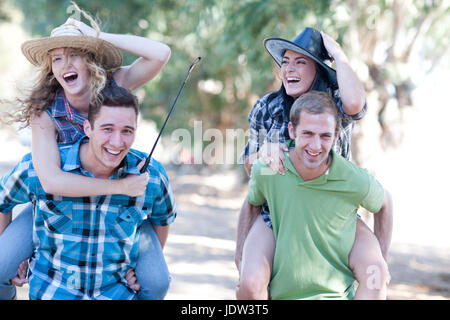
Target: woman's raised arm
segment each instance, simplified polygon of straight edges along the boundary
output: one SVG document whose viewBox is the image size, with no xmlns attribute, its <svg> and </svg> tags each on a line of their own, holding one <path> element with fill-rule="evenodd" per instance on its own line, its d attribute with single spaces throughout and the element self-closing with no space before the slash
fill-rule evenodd
<svg viewBox="0 0 450 320">
<path fill-rule="evenodd" d="M 56 140 L 56 131 L 55 126 L 49 115 L 44 112 L 39 116 L 34 118 L 31 123 L 32 131 L 32 156 L 33 164 L 42 186 L 47 193 L 61 196 L 74 197 L 94 196 L 116 194 L 125 194 L 133 197 L 141 195 L 145 193 L 148 180 L 148 173 L 137 175 L 130 175 L 122 179 L 107 179 L 91 178 L 63 171 L 61 168 L 61 160 L 58 146 Z"/>
</svg>

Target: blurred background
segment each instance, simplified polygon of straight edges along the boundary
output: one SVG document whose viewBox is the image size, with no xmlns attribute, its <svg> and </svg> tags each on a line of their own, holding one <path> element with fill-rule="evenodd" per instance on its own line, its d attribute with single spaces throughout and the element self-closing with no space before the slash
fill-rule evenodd
<svg viewBox="0 0 450 320">
<path fill-rule="evenodd" d="M 353 161 L 372 172 L 394 196 L 394 230 L 391 254 L 389 262 L 392 278 L 389 294 L 390 299 L 450 299 L 450 211 L 445 205 L 450 175 L 448 169 L 450 104 L 447 97 L 450 68 L 450 0 L 345 0 L 323 1 L 318 0 L 238 1 L 203 0 L 127 0 L 79 0 L 76 4 L 98 19 L 103 32 L 134 34 L 164 42 L 171 47 L 172 55 L 167 65 L 155 79 L 136 92 L 141 101 L 141 115 L 135 148 L 149 151 L 191 62 L 198 56 L 202 56 L 202 61 L 192 74 L 177 104 L 154 156 L 166 165 L 179 206 L 178 218 L 172 229 L 165 252 L 173 280 L 168 299 L 234 299 L 234 290 L 238 277 L 233 261 L 234 243 L 238 213 L 247 189 L 247 177 L 238 160 L 243 147 L 239 137 L 227 139 L 225 145 L 216 144 L 218 139 L 226 137 L 227 130 L 248 130 L 248 112 L 258 98 L 280 87 L 279 70 L 263 47 L 263 39 L 270 37 L 293 39 L 304 27 L 311 26 L 328 33 L 340 43 L 366 89 L 368 113 L 356 126 L 352 140 Z M 48 0 L 0 0 L 0 99 L 11 99 L 24 93 L 33 83 L 36 71 L 21 54 L 20 46 L 23 41 L 48 35 L 53 28 L 65 22 L 74 13 L 70 1 Z M 0 174 L 6 173 L 30 148 L 30 131 L 0 123 Z M 193 164 L 196 147 L 207 153 L 212 161 Z M 131 64 L 137 58 L 124 52 L 124 64 Z M 177 129 L 191 133 L 180 143 Z M 223 164 L 223 151 L 233 154 L 226 159 L 234 159 Z M 0 111 L 15 107 L 1 104 Z M 21 291 L 21 298 L 27 298 L 26 288 Z M 372 223 L 369 215 L 366 222 Z"/>
</svg>

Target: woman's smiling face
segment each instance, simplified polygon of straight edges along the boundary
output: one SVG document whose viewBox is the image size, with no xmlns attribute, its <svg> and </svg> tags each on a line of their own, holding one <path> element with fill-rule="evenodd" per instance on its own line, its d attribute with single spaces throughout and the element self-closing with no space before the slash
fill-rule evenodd
<svg viewBox="0 0 450 320">
<path fill-rule="evenodd" d="M 66 93 L 70 95 L 81 95 L 89 88 L 89 80 L 90 74 L 85 60 L 81 54 L 76 51 L 69 48 L 57 48 L 50 51 L 52 66 L 52 70 L 53 74 Z"/>
<path fill-rule="evenodd" d="M 300 53 L 287 49 L 282 59 L 281 70 L 282 81 L 287 94 L 292 97 L 295 98 L 310 90 L 314 81 L 316 74 L 316 64 L 314 60 Z"/>
</svg>

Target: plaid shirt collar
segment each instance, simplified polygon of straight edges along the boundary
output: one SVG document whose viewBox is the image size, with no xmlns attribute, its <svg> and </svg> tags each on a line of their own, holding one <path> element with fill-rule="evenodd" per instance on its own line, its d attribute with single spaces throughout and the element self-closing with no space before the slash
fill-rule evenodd
<svg viewBox="0 0 450 320">
<path fill-rule="evenodd" d="M 78 127 L 82 130 L 85 118 L 78 113 L 73 107 L 71 107 L 64 93 L 64 90 L 60 89 L 57 93 L 53 103 L 51 107 L 51 113 L 54 118 L 63 118 L 67 120 Z"/>
<path fill-rule="evenodd" d="M 84 175 L 93 177 L 93 175 L 84 169 L 82 167 L 80 158 L 79 153 L 80 147 L 82 143 L 86 143 L 90 140 L 86 135 L 79 140 L 71 146 L 67 153 L 67 156 L 62 159 L 62 170 L 69 172 L 69 171 L 80 170 Z M 141 159 L 135 157 L 131 157 L 128 153 L 119 166 L 118 170 L 113 174 L 112 178 L 119 178 L 125 176 L 129 174 L 138 174 L 140 173 L 137 167 L 138 163 Z"/>
</svg>

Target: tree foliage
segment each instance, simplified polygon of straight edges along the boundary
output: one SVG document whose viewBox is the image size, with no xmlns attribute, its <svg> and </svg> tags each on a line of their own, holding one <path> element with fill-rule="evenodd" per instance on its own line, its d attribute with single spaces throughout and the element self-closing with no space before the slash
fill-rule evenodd
<svg viewBox="0 0 450 320">
<path fill-rule="evenodd" d="M 391 126 L 386 116 L 386 107 L 394 102 L 398 110 L 412 104 L 411 91 L 429 71 L 448 60 L 450 25 L 450 0 L 301 0 L 252 0 L 232 1 L 210 0 L 118 0 L 100 1 L 78 0 L 77 5 L 101 19 L 103 32 L 127 33 L 145 36 L 167 43 L 172 48 L 172 57 L 160 76 L 145 86 L 144 115 L 152 117 L 161 123 L 191 62 L 198 56 L 203 56 L 202 62 L 192 75 L 179 102 L 168 128 L 190 127 L 189 119 L 204 120 L 204 126 L 223 128 L 248 128 L 246 117 L 256 98 L 279 86 L 278 70 L 263 46 L 263 39 L 275 36 L 292 40 L 305 26 L 311 26 L 329 33 L 340 42 L 356 71 L 367 88 L 369 108 L 375 111 L 372 115 L 381 127 L 380 139 L 388 144 L 397 140 L 389 131 Z M 51 29 L 65 21 L 73 13 L 67 10 L 71 2 L 56 0 L 18 0 L 13 3 L 21 8 L 25 16 L 25 27 L 35 36 L 47 35 Z M 125 54 L 125 63 L 131 63 L 135 57 Z"/>
</svg>

